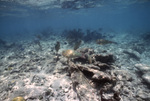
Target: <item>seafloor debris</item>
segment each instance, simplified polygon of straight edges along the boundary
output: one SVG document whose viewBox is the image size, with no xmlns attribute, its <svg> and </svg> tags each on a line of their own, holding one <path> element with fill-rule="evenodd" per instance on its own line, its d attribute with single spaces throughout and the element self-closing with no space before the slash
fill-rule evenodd
<svg viewBox="0 0 150 101">
<path fill-rule="evenodd" d="M 99 99 L 99 100 L 103 98 L 103 100 L 100 101 L 104 101 L 120 101 L 119 92 L 119 90 L 117 94 L 113 89 L 113 88 L 116 84 L 117 80 L 117 77 L 111 75 L 110 70 L 113 69 L 113 66 L 110 65 L 110 62 L 114 61 L 112 55 L 105 55 L 107 56 L 97 55 L 91 54 L 92 62 L 93 60 L 92 64 L 88 64 L 85 62 L 89 60 L 88 59 L 83 61 L 78 55 L 78 57 L 74 57 L 73 59 L 68 61 L 69 69 L 68 69 L 70 76 L 71 77 L 74 90 L 77 94 L 78 98 L 82 101 L 95 101 Z M 107 99 L 107 98 L 104 100 L 103 96 L 102 93 L 102 89 L 104 89 L 105 87 L 105 92 L 110 93 L 111 91 L 111 100 Z M 90 51 L 87 51 L 88 49 L 84 51 L 81 49 L 83 54 L 86 54 Z M 87 96 L 91 94 L 93 94 L 93 96 L 91 98 L 87 97 Z M 68 57 L 69 55 L 64 52 L 63 55 Z M 104 60 L 102 64 L 101 59 L 104 58 Z M 79 63 L 82 62 L 82 64 Z M 109 87 L 108 85 L 109 83 Z M 86 99 L 87 98 L 89 99 Z"/>
</svg>

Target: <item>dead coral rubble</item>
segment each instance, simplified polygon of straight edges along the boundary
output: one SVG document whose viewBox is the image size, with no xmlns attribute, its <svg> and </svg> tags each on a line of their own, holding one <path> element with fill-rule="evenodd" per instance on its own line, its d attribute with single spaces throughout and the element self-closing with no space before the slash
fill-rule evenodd
<svg viewBox="0 0 150 101">
<path fill-rule="evenodd" d="M 82 64 L 79 62 L 81 62 L 78 58 L 70 60 L 68 63 L 69 67 L 69 71 L 72 81 L 74 90 L 77 94 L 78 98 L 82 101 L 100 101 L 101 98 L 101 101 L 120 101 L 119 91 L 117 92 L 112 89 L 116 84 L 117 80 L 117 77 L 113 76 L 112 76 L 110 72 L 113 67 L 109 64 L 114 61 L 113 56 L 114 55 L 108 55 L 104 56 L 100 55 L 92 55 L 91 53 L 91 56 L 93 60 L 92 64 L 88 64 L 86 61 L 82 61 Z M 111 92 L 111 98 L 104 98 L 103 96 L 104 92 L 107 93 L 109 92 L 107 91 Z M 88 53 L 90 49 L 85 49 L 85 51 L 82 50 L 83 53 Z M 90 98 L 88 97 L 86 96 L 90 96 Z M 92 94 L 94 95 L 91 95 Z M 87 98 L 89 99 L 86 99 Z"/>
</svg>

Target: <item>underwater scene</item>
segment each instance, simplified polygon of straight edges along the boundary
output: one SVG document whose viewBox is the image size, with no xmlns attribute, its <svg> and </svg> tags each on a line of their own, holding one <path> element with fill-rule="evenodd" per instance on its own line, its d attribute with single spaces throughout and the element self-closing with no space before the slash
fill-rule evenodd
<svg viewBox="0 0 150 101">
<path fill-rule="evenodd" d="M 150 101 L 150 0 L 0 0 L 0 101 Z"/>
</svg>

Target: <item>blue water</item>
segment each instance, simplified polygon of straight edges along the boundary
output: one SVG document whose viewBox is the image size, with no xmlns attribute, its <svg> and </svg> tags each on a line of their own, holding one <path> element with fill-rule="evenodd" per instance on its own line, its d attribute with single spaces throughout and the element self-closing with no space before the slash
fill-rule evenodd
<svg viewBox="0 0 150 101">
<path fill-rule="evenodd" d="M 150 70 L 149 72 L 150 63 L 150 0 L 0 0 L 0 86 L 0 101 L 7 101 L 17 96 L 22 96 L 28 101 L 42 99 L 42 101 L 47 101 L 52 99 L 58 101 L 73 101 L 70 99 L 78 100 L 86 98 L 87 99 L 97 99 L 104 97 L 114 99 L 120 96 L 122 101 L 134 101 L 138 100 L 148 101 L 150 92 L 149 88 L 150 80 Z M 70 49 L 66 56 L 62 54 Z M 80 70 L 86 66 L 88 67 L 84 70 Z M 92 65 L 92 69 L 88 70 Z M 72 67 L 75 69 L 67 69 Z M 91 88 L 87 87 L 91 85 Z M 91 89 L 95 88 L 95 90 Z"/>
<path fill-rule="evenodd" d="M 0 38 L 3 39 L 15 40 L 15 38 L 26 39 L 30 38 L 34 35 L 33 34 L 37 33 L 42 30 L 50 28 L 57 32 L 60 32 L 65 29 L 81 28 L 82 29 L 93 29 L 102 28 L 106 31 L 112 30 L 120 33 L 121 32 L 126 32 L 131 31 L 135 33 L 133 34 L 137 34 L 142 32 L 146 32 L 150 30 L 150 2 L 148 1 L 143 3 L 139 2 L 132 3 L 124 3 L 120 0 L 114 0 L 114 2 L 109 0 L 104 0 L 108 2 L 100 3 L 103 5 L 100 7 L 93 7 L 77 9 L 68 8 L 54 7 L 46 9 L 40 9 L 40 6 L 36 5 L 28 5 L 17 3 L 17 0 L 13 2 L 7 2 L 8 0 L 3 0 L 6 1 L 6 2 L 0 1 L 0 8 L 1 6 L 0 13 Z M 79 1 L 83 1 L 84 3 L 84 0 L 77 0 Z M 96 0 L 92 0 L 96 2 L 98 1 Z M 33 1 L 35 0 L 30 0 Z M 60 0 L 55 0 L 58 1 Z"/>
</svg>

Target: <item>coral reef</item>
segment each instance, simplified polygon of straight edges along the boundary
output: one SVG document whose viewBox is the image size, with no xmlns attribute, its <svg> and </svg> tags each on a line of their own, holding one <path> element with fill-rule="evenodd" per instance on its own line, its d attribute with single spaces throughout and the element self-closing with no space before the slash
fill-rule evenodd
<svg viewBox="0 0 150 101">
<path fill-rule="evenodd" d="M 42 47 L 42 52 L 36 49 L 40 46 L 35 43 L 31 43 L 33 40 L 24 41 L 16 44 L 10 48 L 0 48 L 0 79 L 0 101 L 11 101 L 13 98 L 21 96 L 27 101 L 150 101 L 149 78 L 149 51 L 149 47 L 145 47 L 141 54 L 135 50 L 130 48 L 141 43 L 142 42 L 137 41 L 133 44 L 129 43 L 130 39 L 133 39 L 128 35 L 120 40 L 120 33 L 113 38 L 119 43 L 116 45 L 108 45 L 109 47 L 102 45 L 93 44 L 93 42 L 89 43 L 84 41 L 84 45 L 74 51 L 74 48 L 69 46 L 66 41 L 66 38 L 54 35 L 47 39 L 46 41 L 42 36 L 42 40 L 37 39 L 40 43 Z M 58 50 L 58 54 L 56 54 L 55 47 L 56 43 L 58 39 L 61 44 L 61 49 Z M 19 51 L 20 47 L 25 49 L 23 51 Z M 137 62 L 136 56 L 141 59 Z M 92 39 L 93 40 L 95 43 L 95 39 Z M 127 38 L 128 40 L 123 40 Z M 53 38 L 53 40 L 50 39 Z"/>
<path fill-rule="evenodd" d="M 102 29 L 100 28 L 97 30 L 93 30 L 87 29 L 84 37 L 84 41 L 86 42 L 95 41 L 95 40 L 104 38 L 104 36 L 102 34 Z"/>
<path fill-rule="evenodd" d="M 111 75 L 108 71 L 112 69 L 113 67 L 111 65 L 107 64 L 112 58 L 109 56 L 104 56 L 102 57 L 102 55 L 93 55 L 94 63 L 92 64 L 81 64 L 77 63 L 82 61 L 74 62 L 78 60 L 75 60 L 69 61 L 68 66 L 69 64 L 69 73 L 70 73 L 73 84 L 73 87 L 78 96 L 78 98 L 84 101 L 85 101 L 88 95 L 91 94 L 97 95 L 97 97 L 93 97 L 87 100 L 91 101 L 94 100 L 101 99 L 100 96 L 102 96 L 102 89 L 106 88 L 105 89 L 105 91 L 111 91 L 112 97 L 115 96 L 115 98 L 118 97 L 118 100 L 111 100 L 114 101 L 120 101 L 120 98 L 118 93 L 116 96 L 116 92 L 114 92 L 112 88 L 114 87 L 117 81 L 117 77 Z M 98 60 L 101 60 L 98 58 L 103 58 L 107 58 L 109 57 L 108 61 L 105 61 L 106 64 L 102 63 Z M 107 65 L 109 67 L 104 70 L 104 67 Z M 112 86 L 110 87 L 106 87 L 108 84 Z M 85 86 L 85 88 L 81 87 L 84 86 Z M 109 99 L 105 100 L 107 101 Z M 78 58 L 80 58 L 79 56 Z"/>
<path fill-rule="evenodd" d="M 72 30 L 64 30 L 62 35 L 64 36 L 70 45 L 72 45 L 74 43 L 78 42 L 80 39 L 81 41 L 84 36 L 84 34 L 82 30 L 83 29 L 74 29 Z"/>
<path fill-rule="evenodd" d="M 102 35 L 102 29 L 100 28 L 97 30 L 93 30 L 87 29 L 85 33 L 82 29 L 65 30 L 63 31 L 62 36 L 65 37 L 69 44 L 71 45 L 75 43 L 81 44 L 80 43 L 82 39 L 84 42 L 88 42 L 95 41 L 95 40 L 104 38 L 105 36 Z"/>
<path fill-rule="evenodd" d="M 42 37 L 44 38 L 48 38 L 54 35 L 54 33 L 53 29 L 49 27 L 50 28 L 46 28 L 44 29 L 40 32 Z"/>
<path fill-rule="evenodd" d="M 52 39 L 51 35 L 52 36 L 56 35 L 55 34 L 52 28 L 46 28 L 44 29 L 43 29 L 38 32 L 37 31 L 35 35 L 34 33 L 34 36 L 35 40 L 41 40 L 39 41 L 43 40 L 46 40 L 50 38 Z"/>
<path fill-rule="evenodd" d="M 74 50 L 77 50 L 80 46 L 82 42 L 82 40 L 79 40 L 79 41 L 75 43 L 74 48 Z"/>
</svg>

